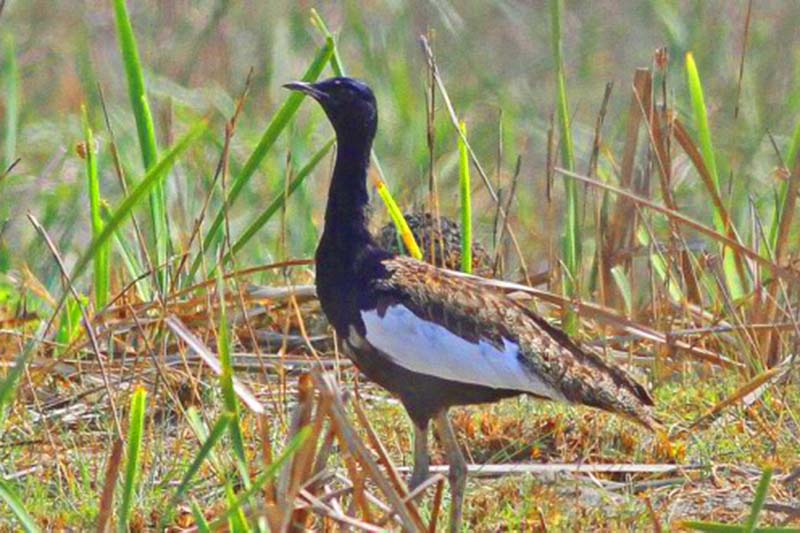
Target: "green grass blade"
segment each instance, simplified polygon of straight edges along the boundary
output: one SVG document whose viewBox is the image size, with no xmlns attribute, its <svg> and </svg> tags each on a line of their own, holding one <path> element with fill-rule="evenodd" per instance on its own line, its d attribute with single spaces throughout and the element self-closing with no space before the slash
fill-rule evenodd
<svg viewBox="0 0 800 533">
<path fill-rule="evenodd" d="M 203 443 L 199 451 L 191 464 L 185 473 L 178 487 L 170 500 L 168 507 L 172 507 L 182 500 L 191 481 L 207 458 L 214 447 L 228 429 L 234 417 L 233 413 L 223 413 L 216 422 L 207 438 Z"/>
<path fill-rule="evenodd" d="M 340 77 L 345 75 L 344 67 L 339 54 L 338 48 L 335 44 L 334 36 L 329 30 L 324 20 L 315 8 L 310 9 L 311 24 L 319 29 L 326 41 L 333 43 L 333 48 L 330 63 L 332 69 L 335 75 Z"/>
<path fill-rule="evenodd" d="M 139 260 L 137 253 L 133 248 L 131 244 L 120 231 L 113 233 L 114 242 L 118 251 L 119 256 L 121 257 L 128 275 L 128 279 L 137 279 L 144 270 Z M 142 300 L 148 300 L 152 299 L 144 286 L 145 280 L 140 280 L 136 285 L 136 289 Z M 102 204 L 102 215 L 104 224 L 111 218 L 112 214 L 107 204 Z"/>
<path fill-rule="evenodd" d="M 206 121 L 201 121 L 194 126 L 166 152 L 156 164 L 147 172 L 145 176 L 128 195 L 113 212 L 112 216 L 108 219 L 101 232 L 90 244 L 88 249 L 78 260 L 72 270 L 71 279 L 76 279 L 83 271 L 88 263 L 95 255 L 98 248 L 106 244 L 111 235 L 119 228 L 142 198 L 149 193 L 166 174 L 178 158 L 206 129 Z"/>
<path fill-rule="evenodd" d="M 471 199 L 471 185 L 469 165 L 469 158 L 466 143 L 463 141 L 467 134 L 467 130 L 466 123 L 462 121 L 460 126 L 463 136 L 459 136 L 458 142 L 459 158 L 459 179 L 461 222 L 461 270 L 467 273 L 472 273 L 472 222 Z"/>
<path fill-rule="evenodd" d="M 190 406 L 186 411 L 186 418 L 189 425 L 198 440 L 203 441 L 207 440 L 210 435 L 210 431 L 209 431 L 205 421 L 194 406 Z M 218 455 L 213 448 L 208 453 L 208 459 L 213 468 L 219 471 L 223 471 L 224 466 Z"/>
<path fill-rule="evenodd" d="M 84 296 L 80 296 L 83 301 L 79 302 L 68 296 L 61 312 L 59 327 L 55 338 L 57 343 L 62 346 L 67 346 L 75 340 L 80 335 L 81 329 L 81 305 L 88 305 L 88 300 Z M 60 353 L 61 349 L 56 352 Z"/>
<path fill-rule="evenodd" d="M 683 528 L 710 533 L 742 533 L 745 531 L 744 526 L 727 524 L 717 522 L 695 521 L 683 521 L 678 524 Z M 798 533 L 798 528 L 791 526 L 786 527 L 776 526 L 766 526 L 753 529 L 753 533 Z"/>
<path fill-rule="evenodd" d="M 291 458 L 306 439 L 311 434 L 311 428 L 307 426 L 302 428 L 286 446 L 279 457 L 269 465 L 267 469 L 254 480 L 251 487 L 239 495 L 235 502 L 229 505 L 227 509 L 219 516 L 218 516 L 210 526 L 211 530 L 216 530 L 220 527 L 252 497 L 257 494 L 265 484 L 276 476 L 286 462 Z"/>
<path fill-rule="evenodd" d="M 23 373 L 26 365 L 35 348 L 38 348 L 37 343 L 33 342 L 29 342 L 25 349 L 15 358 L 13 366 L 7 372 L 4 378 L 0 384 L 0 436 L 2 436 L 5 426 L 5 421 L 7 409 L 13 400 L 16 388 Z"/>
<path fill-rule="evenodd" d="M 119 510 L 117 525 L 119 533 L 126 533 L 128 529 L 128 523 L 130 519 L 136 485 L 139 477 L 141 444 L 144 432 L 144 427 L 146 404 L 146 390 L 140 387 L 135 390 L 131 399 L 127 445 L 126 467 L 121 504 Z"/>
<path fill-rule="evenodd" d="M 626 315 L 631 316 L 633 305 L 633 297 L 631 287 L 627 277 L 623 266 L 617 265 L 611 269 L 612 276 L 623 298 Z"/>
<path fill-rule="evenodd" d="M 397 203 L 393 198 L 384 181 L 378 178 L 375 183 L 378 194 L 383 201 L 392 220 L 409 254 L 416 259 L 422 259 L 422 253 Z"/>
<path fill-rule="evenodd" d="M 230 208 L 236 200 L 244 187 L 249 181 L 279 136 L 286 128 L 290 120 L 297 111 L 305 96 L 303 93 L 292 91 L 270 121 L 261 138 L 240 172 L 232 181 L 225 203 L 216 214 L 203 240 L 203 250 L 209 250 L 219 241 L 226 208 Z M 333 53 L 333 43 L 330 39 L 326 44 L 319 48 L 315 57 L 303 76 L 301 81 L 312 82 L 318 78 Z M 202 262 L 199 253 L 193 263 L 190 271 L 189 280 L 194 276 Z"/>
<path fill-rule="evenodd" d="M 139 57 L 137 45 L 132 26 L 127 10 L 125 0 L 113 0 L 117 34 L 127 80 L 129 96 L 136 123 L 140 149 L 145 171 L 155 164 L 157 157 L 157 147 L 152 116 L 147 102 L 143 71 Z"/>
<path fill-rule="evenodd" d="M 228 507 L 228 508 L 233 510 L 228 516 L 228 529 L 234 533 L 246 533 L 250 531 L 242 505 L 237 505 L 237 500 L 236 495 L 230 480 L 228 480 L 225 485 L 225 491 Z"/>
<path fill-rule="evenodd" d="M 230 331 L 226 312 L 225 287 L 221 271 L 217 270 L 217 285 L 220 313 L 217 336 L 217 349 L 221 367 L 220 384 L 226 411 L 232 414 L 233 418 L 229 426 L 230 432 L 237 464 L 242 479 L 247 487 L 250 483 L 249 474 L 247 466 L 243 434 L 240 423 L 238 399 L 234 387 L 234 373 L 231 354 Z"/>
<path fill-rule="evenodd" d="M 745 523 L 744 528 L 745 533 L 752 533 L 757 525 L 758 518 L 763 508 L 766 498 L 773 472 L 772 467 L 766 467 L 763 472 L 760 480 L 755 492 L 754 500 L 751 506 L 751 510 L 747 520 Z"/>
<path fill-rule="evenodd" d="M 144 77 L 132 26 L 127 10 L 125 0 L 114 0 L 114 8 L 117 32 L 121 54 L 128 84 L 129 97 L 136 124 L 139 143 L 144 169 L 147 172 L 157 163 L 158 152 L 153 120 L 146 94 Z M 169 237 L 165 190 L 161 182 L 155 184 L 150 194 L 150 201 L 153 243 L 156 253 L 156 264 L 163 264 L 166 260 L 169 248 Z M 166 277 L 161 276 L 162 284 L 165 284 Z"/>
<path fill-rule="evenodd" d="M 686 55 L 686 61 L 687 79 L 699 142 L 704 161 L 707 167 L 718 192 L 719 192 L 719 179 L 708 120 L 703 89 L 698 70 L 692 53 L 688 52 Z"/>
<path fill-rule="evenodd" d="M 666 284 L 670 296 L 675 303 L 682 303 L 685 299 L 679 283 L 675 276 L 670 270 L 665 258 L 656 251 L 649 255 L 652 267 L 659 277 L 662 282 Z M 646 227 L 640 226 L 637 230 L 637 238 L 642 246 L 647 247 L 651 245 L 652 241 Z"/>
<path fill-rule="evenodd" d="M 336 140 L 331 138 L 321 149 L 317 151 L 299 171 L 287 188 L 281 187 L 281 190 L 276 197 L 258 217 L 245 229 L 232 246 L 232 250 L 227 253 L 222 260 L 222 264 L 226 264 L 230 259 L 232 254 L 238 253 L 252 238 L 282 207 L 287 199 L 287 195 L 291 196 L 324 157 L 328 154 Z"/>
<path fill-rule="evenodd" d="M 193 500 L 191 503 L 191 509 L 195 522 L 198 532 L 203 533 L 211 533 L 211 529 L 204 515 L 202 510 L 199 506 L 196 501 Z"/>
<path fill-rule="evenodd" d="M 571 133 L 562 44 L 562 0 L 550 0 L 552 49 L 557 78 L 557 102 L 561 152 L 561 165 L 571 172 L 575 169 L 573 137 Z M 579 189 L 576 181 L 564 178 L 566 197 L 566 218 L 562 246 L 563 261 L 568 273 L 562 277 L 565 294 L 571 298 L 579 296 L 578 285 L 581 269 L 581 250 L 582 242 L 580 222 Z M 563 318 L 563 327 L 567 333 L 573 335 L 577 334 L 578 320 L 574 312 L 568 310 Z"/>
<path fill-rule="evenodd" d="M 13 37 L 11 33 L 7 33 L 4 42 L 6 62 L 4 86 L 5 90 L 5 128 L 4 135 L 5 139 L 4 148 L 4 163 L 0 173 L 10 166 L 15 159 L 17 139 L 19 112 L 19 74 L 16 59 L 16 52 Z"/>
<path fill-rule="evenodd" d="M 82 123 L 84 131 L 85 147 L 84 156 L 88 186 L 88 193 L 90 204 L 90 215 L 93 239 L 97 238 L 102 231 L 103 223 L 101 212 L 100 189 L 96 156 L 94 152 L 94 142 L 93 133 L 89 123 L 88 113 L 85 106 L 82 106 Z M 94 259 L 94 267 L 95 308 L 99 310 L 106 306 L 108 299 L 110 286 L 109 279 L 109 244 L 104 244 L 97 249 Z"/>
<path fill-rule="evenodd" d="M 3 501 L 10 509 L 12 513 L 16 518 L 22 528 L 27 532 L 37 532 L 41 530 L 27 511 L 21 500 L 17 496 L 12 489 L 2 477 L 0 477 L 0 501 Z"/>
<path fill-rule="evenodd" d="M 708 533 L 742 533 L 743 530 L 742 526 L 713 522 L 692 521 L 683 521 L 680 525 L 685 528 Z"/>
<path fill-rule="evenodd" d="M 716 195 L 720 194 L 720 184 L 715 155 L 713 147 L 705 102 L 704 93 L 698 70 L 692 52 L 686 52 L 686 63 L 687 81 L 701 153 L 706 167 L 711 177 Z M 744 281 L 740 278 L 736 265 L 735 258 L 732 251 L 726 248 L 723 252 L 723 268 L 727 285 L 733 299 L 741 298 L 745 294 Z M 722 213 L 715 209 L 714 214 L 714 224 L 718 231 L 724 234 L 728 233 Z"/>
</svg>

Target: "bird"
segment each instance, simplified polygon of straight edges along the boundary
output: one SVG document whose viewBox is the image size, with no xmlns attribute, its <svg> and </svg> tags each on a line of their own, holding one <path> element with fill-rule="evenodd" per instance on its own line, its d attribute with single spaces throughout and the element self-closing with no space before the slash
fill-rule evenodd
<svg viewBox="0 0 800 533">
<path fill-rule="evenodd" d="M 445 216 L 438 216 L 426 211 L 417 211 L 409 213 L 404 213 L 404 217 L 423 255 L 422 259 L 437 266 L 455 270 L 461 268 L 462 252 L 461 232 L 459 224 Z M 493 273 L 491 257 L 479 242 L 472 242 L 472 271 L 479 276 L 490 277 Z M 398 237 L 396 226 L 393 222 L 388 222 L 378 232 L 377 243 L 385 250 L 399 254 L 405 249 L 401 247 Z"/>
<path fill-rule="evenodd" d="M 433 422 L 449 462 L 450 507 L 449 530 L 460 531 L 468 468 L 447 413 L 450 407 L 494 402 L 521 394 L 541 399 L 589 406 L 620 414 L 653 431 L 660 426 L 650 393 L 628 373 L 572 340 L 567 334 L 480 277 L 465 275 L 382 249 L 368 229 L 368 170 L 378 122 L 378 108 L 374 93 L 364 81 L 344 76 L 314 82 L 290 82 L 283 86 L 311 97 L 320 104 L 336 134 L 336 158 L 328 192 L 323 231 L 315 255 L 315 283 L 321 308 L 332 325 L 346 353 L 365 376 L 400 399 L 414 427 L 414 462 L 409 488 L 418 487 L 429 475 L 428 428 Z"/>
</svg>

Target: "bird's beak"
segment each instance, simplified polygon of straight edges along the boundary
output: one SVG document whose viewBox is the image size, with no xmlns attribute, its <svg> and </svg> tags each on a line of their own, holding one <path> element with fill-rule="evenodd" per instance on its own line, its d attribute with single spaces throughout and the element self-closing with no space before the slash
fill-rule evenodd
<svg viewBox="0 0 800 533">
<path fill-rule="evenodd" d="M 319 90 L 313 84 L 299 81 L 283 84 L 283 87 L 292 90 L 301 92 L 308 95 L 321 102 L 327 98 L 327 93 Z"/>
</svg>

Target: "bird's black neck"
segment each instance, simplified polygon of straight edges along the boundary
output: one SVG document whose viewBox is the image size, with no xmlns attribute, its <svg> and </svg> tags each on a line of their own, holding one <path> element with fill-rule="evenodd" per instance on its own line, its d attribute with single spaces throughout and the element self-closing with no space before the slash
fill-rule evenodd
<svg viewBox="0 0 800 533">
<path fill-rule="evenodd" d="M 358 142 L 340 139 L 337 148 L 336 162 L 330 187 L 325 217 L 325 227 L 320 245 L 325 249 L 327 254 L 334 253 L 346 261 L 352 261 L 354 255 L 360 249 L 374 242 L 368 230 L 367 209 L 368 202 L 367 181 L 371 144 L 371 140 L 365 139 Z"/>
<path fill-rule="evenodd" d="M 346 335 L 347 327 L 358 320 L 358 309 L 359 287 L 363 280 L 359 274 L 366 258 L 371 257 L 370 252 L 377 250 L 367 226 L 367 207 L 368 203 L 367 180 L 371 142 L 368 137 L 360 143 L 344 141 L 340 138 L 337 148 L 337 156 L 330 188 L 325 217 L 325 227 L 316 254 L 316 280 L 317 292 L 324 311 L 339 334 Z"/>
</svg>

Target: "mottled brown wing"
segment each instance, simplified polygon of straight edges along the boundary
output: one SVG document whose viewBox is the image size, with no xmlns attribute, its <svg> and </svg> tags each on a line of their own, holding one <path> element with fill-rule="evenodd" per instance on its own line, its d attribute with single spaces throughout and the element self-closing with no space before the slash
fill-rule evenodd
<svg viewBox="0 0 800 533">
<path fill-rule="evenodd" d="M 434 321 L 467 340 L 486 339 L 500 347 L 504 339 L 518 344 L 520 358 L 528 370 L 570 402 L 587 405 L 629 416 L 650 429 L 659 425 L 650 412 L 653 401 L 647 390 L 622 369 L 603 360 L 598 354 L 581 348 L 563 332 L 501 292 L 482 285 L 472 280 L 406 257 L 396 257 L 383 261 L 389 276 L 376 282 L 380 303 L 383 294 L 386 299 L 402 301 L 425 319 Z"/>
</svg>

